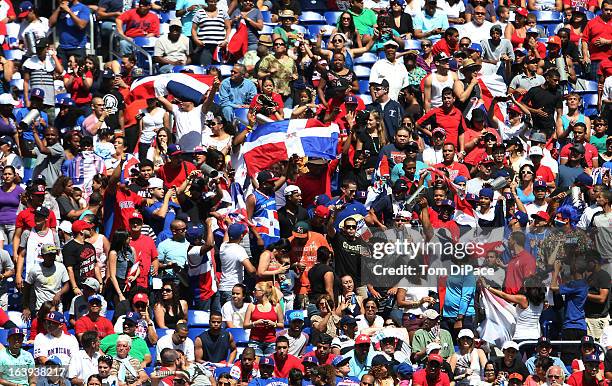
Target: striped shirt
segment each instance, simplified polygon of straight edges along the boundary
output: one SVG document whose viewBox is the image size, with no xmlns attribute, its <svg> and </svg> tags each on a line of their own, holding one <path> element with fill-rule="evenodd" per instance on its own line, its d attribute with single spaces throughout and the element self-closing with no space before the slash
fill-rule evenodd
<svg viewBox="0 0 612 386">
<path fill-rule="evenodd" d="M 29 87 L 30 85 L 30 90 L 34 88 L 40 88 L 45 92 L 44 104 L 50 106 L 55 106 L 55 98 L 54 79 L 53 77 L 55 69 L 55 61 L 48 55 L 44 62 L 40 60 L 38 56 L 35 55 L 25 61 L 23 65 L 23 69 L 29 72 L 30 76 Z"/>
<path fill-rule="evenodd" d="M 201 9 L 196 12 L 192 22 L 197 25 L 197 37 L 205 44 L 219 45 L 226 38 L 225 27 L 225 20 L 230 19 L 226 12 L 227 11 L 220 10 L 217 12 L 217 16 L 213 17 L 209 16 L 205 10 Z"/>
</svg>

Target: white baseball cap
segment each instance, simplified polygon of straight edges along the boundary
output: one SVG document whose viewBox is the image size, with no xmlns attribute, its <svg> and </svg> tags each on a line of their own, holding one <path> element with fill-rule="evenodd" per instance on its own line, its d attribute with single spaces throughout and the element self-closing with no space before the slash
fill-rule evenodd
<svg viewBox="0 0 612 386">
<path fill-rule="evenodd" d="M 147 188 L 152 189 L 159 188 L 163 188 L 163 180 L 159 178 L 155 177 L 148 179 L 149 184 Z"/>
<path fill-rule="evenodd" d="M 503 344 L 502 349 L 502 351 L 507 349 L 512 348 L 518 351 L 519 349 L 519 347 L 517 343 L 513 341 L 507 341 Z"/>
<path fill-rule="evenodd" d="M 427 344 L 426 348 L 426 352 L 428 355 L 434 350 L 438 350 L 442 349 L 442 347 L 439 343 L 435 342 L 430 342 L 432 343 Z"/>
<path fill-rule="evenodd" d="M 302 193 L 300 188 L 298 186 L 294 185 L 288 185 L 284 190 L 284 196 L 289 196 L 295 193 L 301 194 Z"/>
<path fill-rule="evenodd" d="M 463 337 L 468 337 L 472 339 L 474 339 L 475 336 L 473 331 L 469 329 L 461 329 L 457 336 L 458 340 L 459 339 Z"/>
<path fill-rule="evenodd" d="M 528 154 L 530 156 L 536 155 L 537 156 L 543 156 L 543 151 L 541 147 L 539 146 L 531 146 L 531 147 Z"/>
</svg>

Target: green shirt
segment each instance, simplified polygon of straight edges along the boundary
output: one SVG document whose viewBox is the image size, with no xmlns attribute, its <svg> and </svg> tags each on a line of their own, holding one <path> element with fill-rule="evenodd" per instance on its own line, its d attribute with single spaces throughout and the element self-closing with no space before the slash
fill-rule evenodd
<svg viewBox="0 0 612 386">
<path fill-rule="evenodd" d="M 370 9 L 363 9 L 360 15 L 355 13 L 349 9 L 347 12 L 352 14 L 356 29 L 358 30 L 359 34 L 364 35 L 369 33 L 370 28 L 377 24 L 377 16 L 375 12 Z"/>
<path fill-rule="evenodd" d="M 412 352 L 419 352 L 426 349 L 427 344 L 433 342 L 433 337 L 431 333 L 423 329 L 418 329 L 415 333 L 413 338 L 412 345 Z M 440 355 L 445 359 L 449 358 L 455 353 L 454 346 L 451 334 L 447 330 L 441 329 L 439 331 L 440 342 L 439 342 L 442 347 L 440 351 Z"/>
<path fill-rule="evenodd" d="M 132 346 L 130 350 L 129 355 L 137 359 L 142 362 L 147 354 L 150 354 L 149 347 L 148 349 L 146 342 L 142 338 L 136 337 L 132 337 Z M 102 339 L 100 343 L 100 347 L 103 352 L 114 357 L 117 355 L 116 346 L 117 339 L 119 334 L 111 334 Z"/>
<path fill-rule="evenodd" d="M 9 353 L 7 349 L 3 349 L 0 353 L 0 379 L 20 385 L 29 386 L 28 378 L 28 374 L 33 373 L 35 366 L 33 356 L 28 352 L 22 349 L 18 357 L 16 358 Z"/>
</svg>

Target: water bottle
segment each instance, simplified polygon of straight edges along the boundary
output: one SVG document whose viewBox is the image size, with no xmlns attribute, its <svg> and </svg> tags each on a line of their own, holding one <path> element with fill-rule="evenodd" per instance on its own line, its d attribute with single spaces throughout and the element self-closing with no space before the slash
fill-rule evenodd
<svg viewBox="0 0 612 386">
<path fill-rule="evenodd" d="M 567 72 L 566 69 L 566 62 L 564 57 L 563 56 L 559 56 L 559 57 L 555 59 L 555 64 L 558 71 L 560 75 L 560 82 L 567 82 L 568 78 Z"/>
<path fill-rule="evenodd" d="M 36 51 L 36 37 L 34 32 L 31 31 L 24 34 L 24 36 L 25 44 L 27 48 L 27 53 L 32 56 L 35 55 Z"/>
</svg>

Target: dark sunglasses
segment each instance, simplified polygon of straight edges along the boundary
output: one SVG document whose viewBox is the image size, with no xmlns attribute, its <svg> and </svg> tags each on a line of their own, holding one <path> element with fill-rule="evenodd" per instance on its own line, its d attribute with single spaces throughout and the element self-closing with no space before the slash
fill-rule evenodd
<svg viewBox="0 0 612 386">
<path fill-rule="evenodd" d="M 285 43 L 274 43 L 274 46 L 286 46 Z"/>
<path fill-rule="evenodd" d="M 345 225 L 344 228 L 347 229 L 357 229 L 357 225 Z"/>
</svg>

